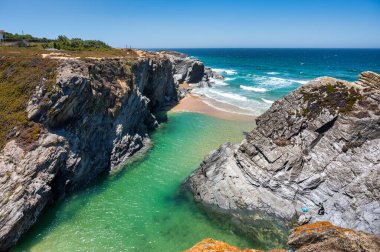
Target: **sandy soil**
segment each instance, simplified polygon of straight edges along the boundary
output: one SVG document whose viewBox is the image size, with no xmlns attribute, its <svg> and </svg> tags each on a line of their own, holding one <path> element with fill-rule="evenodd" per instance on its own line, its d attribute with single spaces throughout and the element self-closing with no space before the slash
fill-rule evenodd
<svg viewBox="0 0 380 252">
<path fill-rule="evenodd" d="M 231 105 L 226 104 L 215 101 L 206 97 L 197 96 L 192 94 L 190 94 L 179 102 L 180 103 L 171 109 L 172 112 L 194 112 L 206 114 L 217 118 L 236 121 L 254 121 L 256 117 L 252 113 L 251 111 L 244 110 Z"/>
</svg>

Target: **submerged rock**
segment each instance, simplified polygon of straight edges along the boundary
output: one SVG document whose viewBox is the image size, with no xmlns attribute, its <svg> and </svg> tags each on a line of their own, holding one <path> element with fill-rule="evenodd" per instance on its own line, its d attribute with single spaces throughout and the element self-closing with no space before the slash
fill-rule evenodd
<svg viewBox="0 0 380 252">
<path fill-rule="evenodd" d="M 360 75 L 358 82 L 351 83 L 328 77 L 319 78 L 301 87 L 273 104 L 269 110 L 256 119 L 257 127 L 239 144 L 225 144 L 208 155 L 197 170 L 189 177 L 185 184 L 191 189 L 196 200 L 213 209 L 234 214 L 235 209 L 248 213 L 257 211 L 275 218 L 286 225 L 293 223 L 303 213 L 302 208 L 306 209 L 311 218 L 305 216 L 301 223 L 323 221 L 329 221 L 338 226 L 380 234 L 380 76 L 372 72 L 365 72 Z M 325 211 L 324 215 L 318 215 L 319 203 L 323 203 Z"/>
</svg>

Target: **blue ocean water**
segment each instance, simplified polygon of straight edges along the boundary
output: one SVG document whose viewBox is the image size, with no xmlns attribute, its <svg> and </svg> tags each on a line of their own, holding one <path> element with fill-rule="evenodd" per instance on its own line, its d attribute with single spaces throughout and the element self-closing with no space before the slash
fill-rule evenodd
<svg viewBox="0 0 380 252">
<path fill-rule="evenodd" d="M 204 62 L 206 66 L 213 68 L 216 71 L 222 73 L 225 77 L 225 81 L 217 81 L 217 85 L 211 88 L 194 90 L 194 93 L 201 94 L 216 100 L 250 110 L 255 114 L 259 114 L 268 109 L 271 103 L 287 94 L 302 85 L 315 78 L 323 76 L 329 76 L 338 78 L 349 81 L 356 81 L 359 73 L 363 71 L 374 71 L 380 73 L 380 49 L 172 49 L 174 50 L 185 53 Z"/>
</svg>

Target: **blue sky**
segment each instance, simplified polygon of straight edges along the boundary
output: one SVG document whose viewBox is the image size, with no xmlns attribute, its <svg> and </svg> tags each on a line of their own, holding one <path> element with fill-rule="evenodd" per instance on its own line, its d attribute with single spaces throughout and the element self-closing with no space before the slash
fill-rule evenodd
<svg viewBox="0 0 380 252">
<path fill-rule="evenodd" d="M 281 47 L 303 47 L 356 48 L 360 47 L 369 48 L 380 48 L 380 0 L 234 0 L 127 0 L 123 1 L 75 0 L 60 1 L 34 0 L 0 0 L 0 28 L 13 33 L 26 33 L 42 37 L 54 38 L 61 34 L 71 37 L 80 37 L 86 39 L 97 39 L 102 40 L 115 47 L 123 47 L 127 44 L 137 48 L 238 47 Z"/>
</svg>

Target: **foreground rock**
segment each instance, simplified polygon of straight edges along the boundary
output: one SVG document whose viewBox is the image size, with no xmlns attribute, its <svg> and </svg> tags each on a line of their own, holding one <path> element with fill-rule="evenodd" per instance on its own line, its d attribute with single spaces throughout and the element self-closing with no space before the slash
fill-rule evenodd
<svg viewBox="0 0 380 252">
<path fill-rule="evenodd" d="M 347 229 L 335 226 L 328 222 L 316 222 L 318 223 L 308 224 L 292 229 L 288 239 L 288 245 L 290 246 L 290 250 L 280 249 L 272 249 L 271 252 L 283 252 L 287 251 L 308 252 L 341 251 L 359 252 L 375 252 L 380 251 L 380 238 L 377 236 L 363 232 L 357 232 L 350 229 Z M 263 250 L 246 249 L 242 250 L 223 242 L 211 239 L 204 239 L 185 252 L 224 251 L 242 252 L 249 251 L 261 251 Z"/>
<path fill-rule="evenodd" d="M 208 238 L 210 239 L 205 239 L 198 243 L 188 250 L 184 251 L 185 252 L 215 252 L 219 251 L 238 252 L 258 252 L 262 250 L 246 249 L 242 250 L 237 247 L 232 246 L 226 243 L 221 241 L 215 240 Z"/>
<path fill-rule="evenodd" d="M 20 129 L 15 128 L 9 135 L 9 140 L 0 153 L 0 250 L 6 250 L 15 244 L 21 235 L 33 225 L 46 206 L 68 193 L 85 186 L 100 174 L 116 168 L 144 146 L 149 140 L 147 133 L 159 125 L 154 113 L 169 105 L 174 104 L 182 97 L 179 87 L 180 82 L 174 78 L 177 66 L 167 57 L 156 57 L 132 60 L 120 58 L 116 59 L 61 59 L 57 71 L 56 83 L 51 89 L 42 78 L 27 107 L 28 118 L 36 129 L 30 132 L 37 140 L 30 143 L 19 141 Z M 187 78 L 197 81 L 197 73 L 184 71 Z"/>
<path fill-rule="evenodd" d="M 226 213 L 234 216 L 236 211 L 258 214 L 262 216 L 270 216 L 287 225 L 298 219 L 303 223 L 321 221 L 329 221 L 342 227 L 365 231 L 379 235 L 380 229 L 380 75 L 372 72 L 363 72 L 355 84 L 327 77 L 317 79 L 291 93 L 273 104 L 270 109 L 257 119 L 257 128 L 252 131 L 241 144 L 225 144 L 208 155 L 198 169 L 191 175 L 186 184 L 192 191 L 196 200 L 202 203 L 209 209 Z M 319 203 L 323 203 L 325 211 L 324 215 L 318 215 Z M 301 212 L 301 208 L 309 211 L 305 214 Z"/>
<path fill-rule="evenodd" d="M 298 252 L 346 251 L 351 251 L 374 252 L 380 251 L 380 238 L 374 235 L 362 232 L 356 232 L 350 229 L 341 228 L 333 225 L 328 222 L 320 222 L 301 226 L 292 230 L 288 242 L 290 246 Z"/>
</svg>

